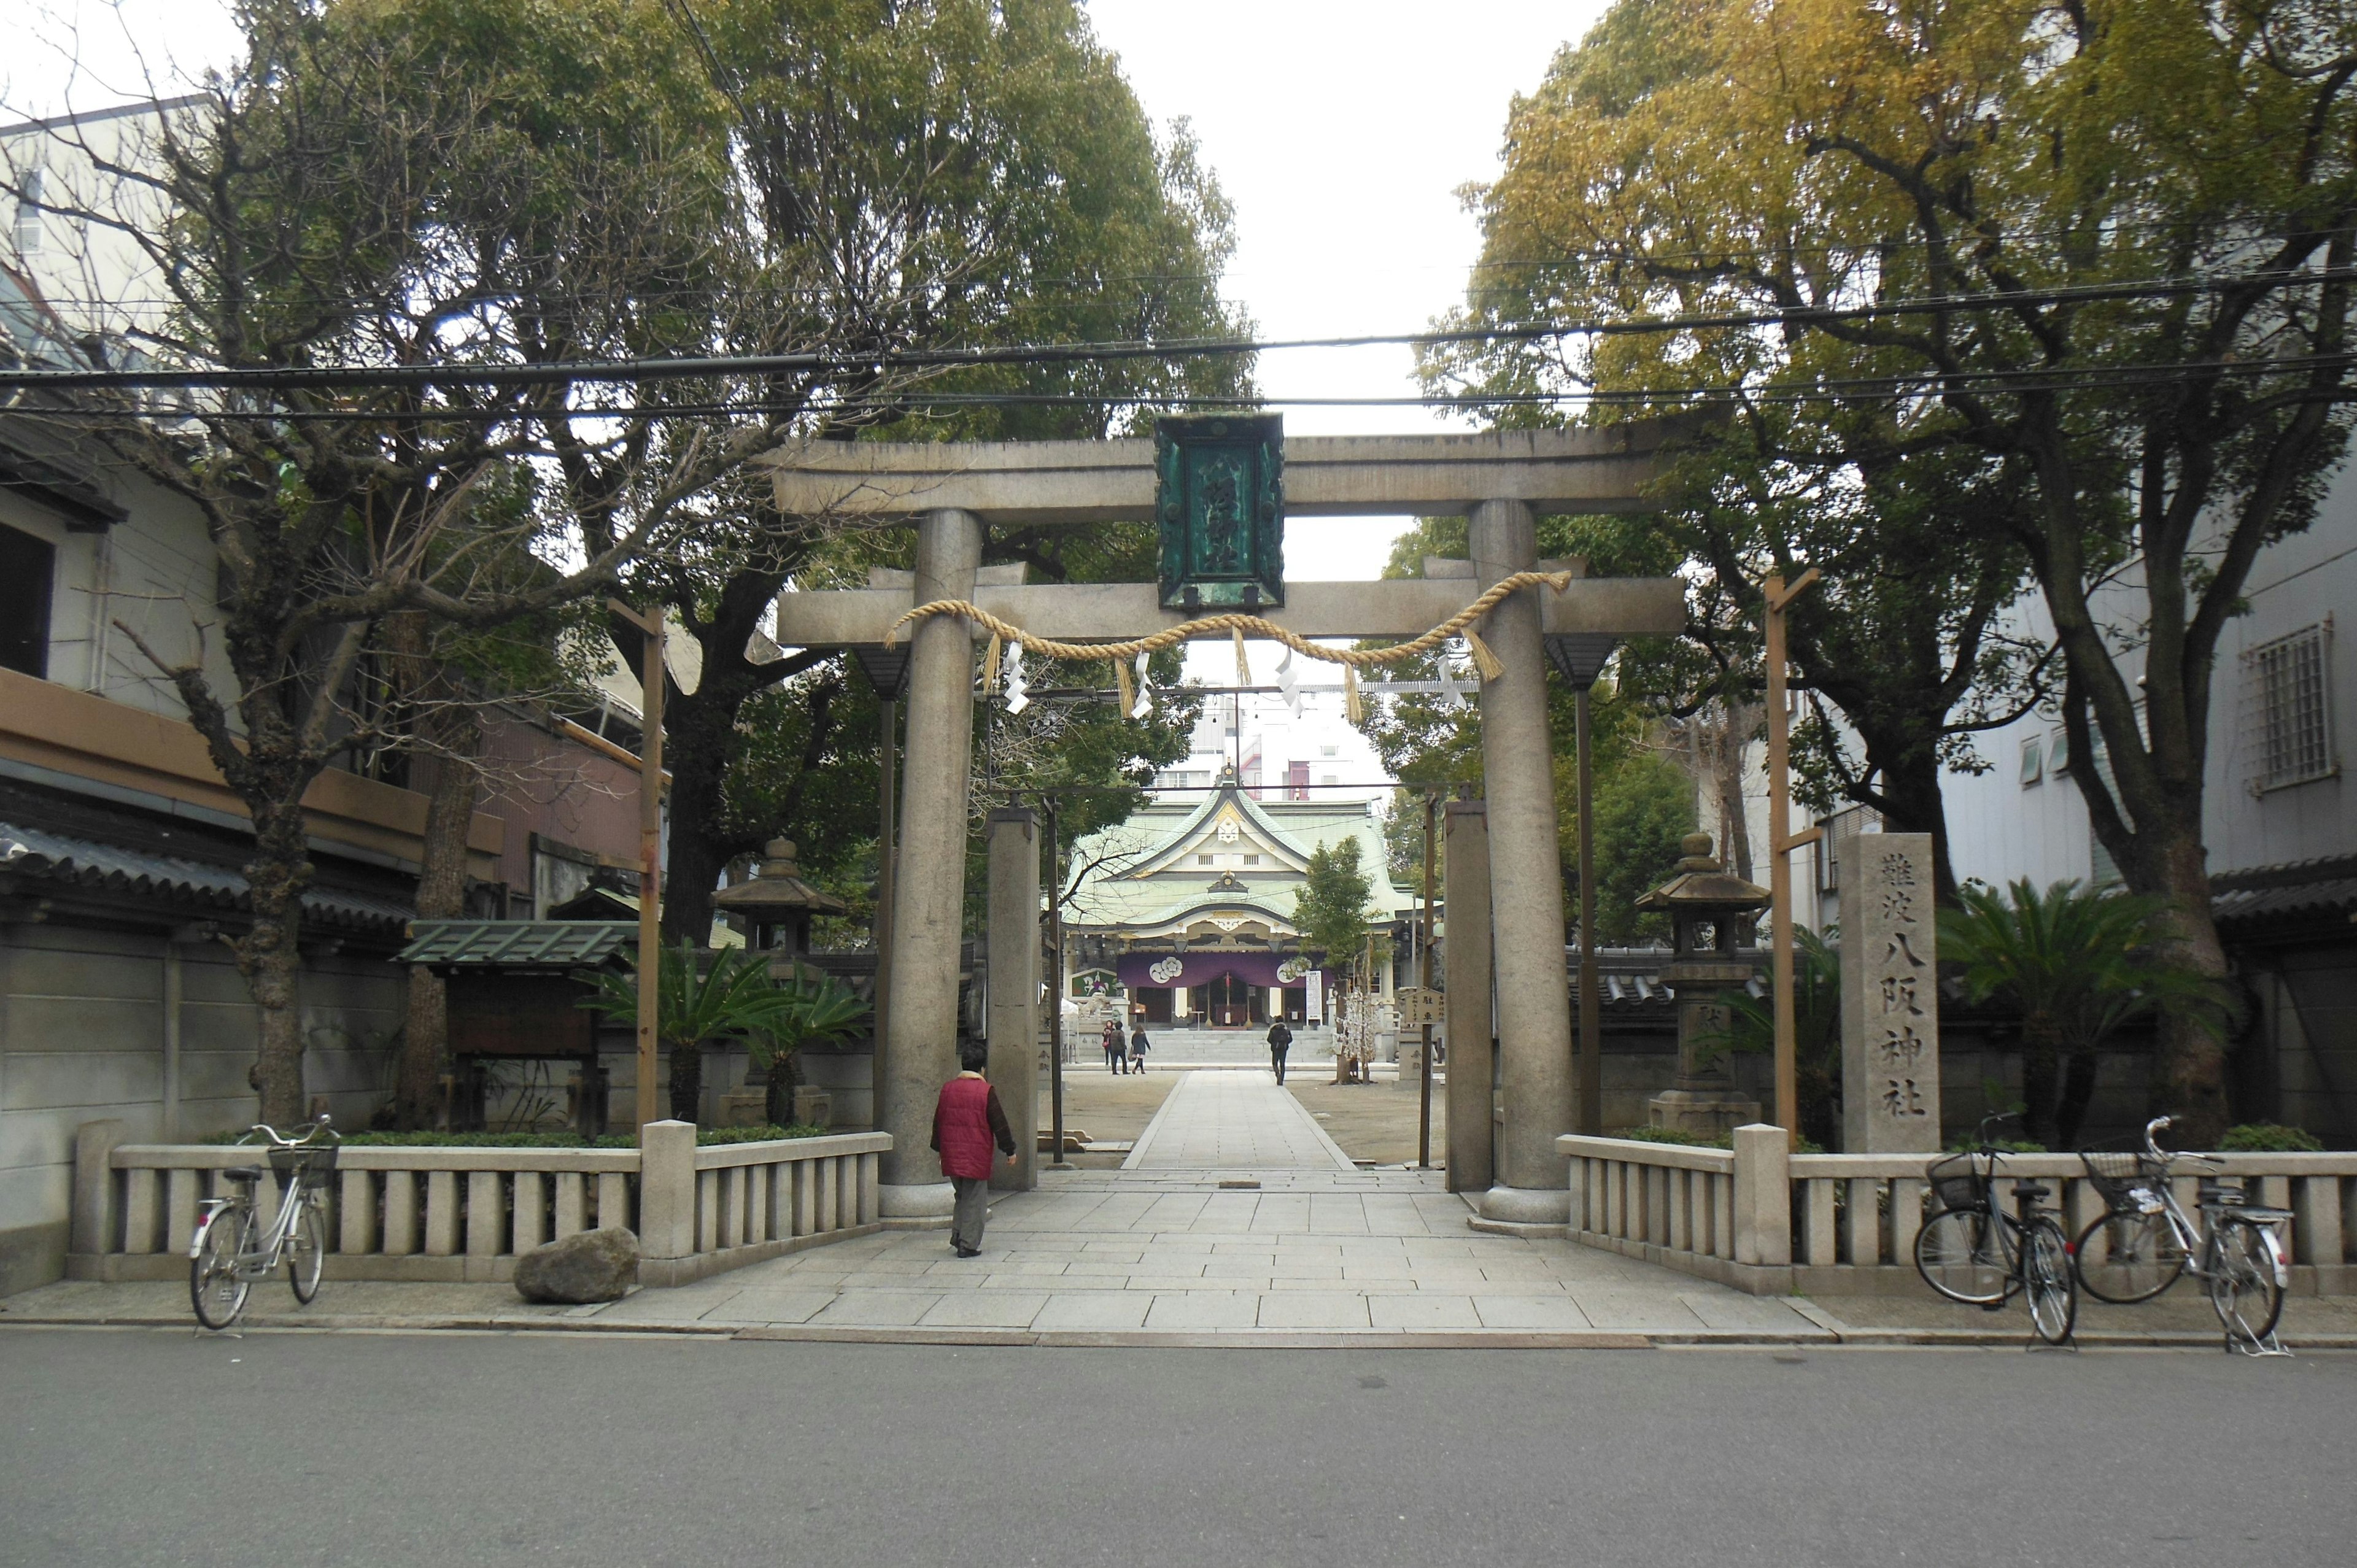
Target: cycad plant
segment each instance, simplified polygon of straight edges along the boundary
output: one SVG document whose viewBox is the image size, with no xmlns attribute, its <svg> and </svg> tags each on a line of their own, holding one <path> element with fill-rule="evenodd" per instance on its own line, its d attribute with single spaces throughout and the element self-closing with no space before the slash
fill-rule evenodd
<svg viewBox="0 0 2357 1568">
<path fill-rule="evenodd" d="M 2096 1084 L 2099 1047 L 2114 1031 L 2140 1017 L 2171 1014 L 2222 1034 L 2232 1005 L 2220 983 L 2156 956 L 2157 902 L 2122 893 L 2099 893 L 2065 879 L 2040 892 L 2026 878 L 2012 883 L 2007 897 L 1981 883 L 1959 888 L 1957 908 L 1940 911 L 1940 956 L 1961 962 L 1965 987 L 1975 1000 L 1999 995 L 2021 1010 L 2024 1114 L 2029 1137 L 2051 1148 L 2076 1144 Z"/>
<path fill-rule="evenodd" d="M 770 1124 L 786 1126 L 792 1117 L 792 1093 L 799 1080 L 799 1051 L 808 1044 L 849 1036 L 870 1013 L 871 1007 L 837 977 L 825 974 L 808 974 L 798 971 L 793 980 L 778 992 L 784 1003 L 761 1034 L 748 1036 L 752 1067 L 766 1073 L 766 1116 Z"/>
<path fill-rule="evenodd" d="M 1805 928 L 1795 928 L 1796 961 L 1794 971 L 1796 1093 L 1801 1137 L 1821 1150 L 1838 1147 L 1838 1094 L 1841 1082 L 1840 970 L 1836 927 L 1821 933 Z M 1706 1059 L 1719 1049 L 1771 1055 L 1775 1047 L 1772 992 L 1755 996 L 1740 992 L 1730 997 L 1728 1028 L 1717 1041 L 1705 1041 Z"/>
<path fill-rule="evenodd" d="M 673 1119 L 694 1122 L 700 1118 L 703 1049 L 708 1042 L 723 1039 L 761 1040 L 776 1028 L 794 1004 L 791 990 L 773 983 L 765 959 L 742 950 L 721 950 L 705 964 L 693 947 L 684 942 L 659 950 L 657 1036 L 670 1060 L 670 1109 Z M 598 973 L 597 993 L 579 1004 L 619 1023 L 636 1023 L 640 980 L 634 964 L 631 974 Z"/>
</svg>

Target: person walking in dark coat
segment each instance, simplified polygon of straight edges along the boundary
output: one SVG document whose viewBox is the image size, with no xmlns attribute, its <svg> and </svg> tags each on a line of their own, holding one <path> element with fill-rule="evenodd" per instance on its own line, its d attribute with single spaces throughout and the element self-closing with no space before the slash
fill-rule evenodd
<svg viewBox="0 0 2357 1568">
<path fill-rule="evenodd" d="M 1115 1075 L 1120 1075 L 1125 1071 L 1124 1059 L 1124 1045 L 1122 1032 L 1117 1021 L 1108 1020 L 1103 1026 L 1101 1042 L 1109 1069 Z"/>
<path fill-rule="evenodd" d="M 1281 1087 L 1285 1080 L 1287 1053 L 1293 1036 L 1282 1018 L 1273 1022 L 1266 1037 L 1271 1055 L 1272 1067 L 1276 1083 Z"/>
<path fill-rule="evenodd" d="M 1132 1033 L 1129 1043 L 1130 1071 L 1143 1074 L 1149 1042 L 1141 1022 Z"/>
<path fill-rule="evenodd" d="M 1012 1159 L 1017 1152 L 1016 1141 L 996 1090 L 982 1076 L 987 1054 L 984 1042 L 964 1039 L 960 1045 L 961 1073 L 943 1086 L 938 1098 L 931 1144 L 955 1190 L 955 1208 L 950 1240 L 956 1256 L 968 1259 L 978 1255 L 987 1213 L 987 1187 L 994 1146 Z"/>
</svg>

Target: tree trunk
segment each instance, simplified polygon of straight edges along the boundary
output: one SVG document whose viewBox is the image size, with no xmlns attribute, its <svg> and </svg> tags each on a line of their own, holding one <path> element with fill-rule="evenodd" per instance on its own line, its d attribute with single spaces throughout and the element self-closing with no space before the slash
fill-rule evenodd
<svg viewBox="0 0 2357 1568">
<path fill-rule="evenodd" d="M 1764 707 L 1731 701 L 1723 704 L 1716 741 L 1716 779 L 1722 816 L 1721 849 L 1722 862 L 1737 875 L 1748 881 L 1753 879 L 1753 861 L 1744 789 L 1744 762 L 1749 739 L 1758 732 L 1764 717 Z"/>
<path fill-rule="evenodd" d="M 674 1120 L 701 1124 L 703 1078 L 703 1042 L 674 1044 L 669 1050 L 670 1070 L 669 1101 L 671 1117 Z"/>
<path fill-rule="evenodd" d="M 2149 1113 L 2172 1115 L 2179 1120 L 2174 1133 L 2188 1148 L 2213 1148 L 2231 1121 L 2225 1041 L 2195 1017 L 2175 1009 L 2163 1009 L 2157 1021 L 2157 1059 L 2148 1094 Z M 2157 849 L 2165 881 L 2155 892 L 2166 902 L 2161 922 L 2169 934 L 2155 946 L 2158 956 L 2223 983 L 2230 970 L 2212 917 L 2203 847 L 2197 834 L 2179 831 Z"/>
<path fill-rule="evenodd" d="M 1935 899 L 1945 908 L 1954 906 L 1956 886 L 1944 813 L 1944 802 L 1941 783 L 1942 768 L 1935 746 L 1920 741 L 1878 746 L 1874 736 L 1866 736 L 1868 765 L 1880 772 L 1880 805 L 1887 831 L 1928 833 L 1932 843 Z"/>
<path fill-rule="evenodd" d="M 2097 1051 L 2091 1047 L 2079 1047 L 2069 1053 L 2055 1122 L 2056 1139 L 2051 1146 L 2061 1150 L 2077 1146 L 2097 1080 L 2099 1064 Z"/>
<path fill-rule="evenodd" d="M 2023 1058 L 2022 1084 L 2025 1132 L 2028 1139 L 2053 1147 L 2060 1073 L 2060 1041 L 2045 1019 L 2034 1013 L 2023 1020 L 2021 1043 Z"/>
<path fill-rule="evenodd" d="M 444 710 L 429 721 L 439 754 L 433 757 L 416 908 L 420 919 L 452 919 L 464 914 L 468 831 L 479 789 L 479 773 L 472 759 L 479 745 L 480 727 L 470 710 Z M 425 1127 L 435 1117 L 447 1056 L 448 1031 L 446 982 L 428 968 L 417 965 L 410 970 L 404 1019 L 404 1044 L 395 1092 L 394 1124 L 404 1132 Z"/>
<path fill-rule="evenodd" d="M 800 1082 L 798 1051 L 780 1048 L 773 1051 L 766 1080 L 766 1116 L 771 1125 L 782 1127 L 793 1124 L 793 1094 Z"/>
<path fill-rule="evenodd" d="M 259 1010 L 257 1058 L 249 1079 L 259 1094 L 258 1119 L 280 1129 L 291 1129 L 305 1119 L 304 1047 L 300 1004 L 302 893 L 312 878 L 300 804 L 290 803 L 256 812 L 254 857 L 242 868 L 249 884 L 253 926 L 233 944 L 239 969 Z"/>
</svg>

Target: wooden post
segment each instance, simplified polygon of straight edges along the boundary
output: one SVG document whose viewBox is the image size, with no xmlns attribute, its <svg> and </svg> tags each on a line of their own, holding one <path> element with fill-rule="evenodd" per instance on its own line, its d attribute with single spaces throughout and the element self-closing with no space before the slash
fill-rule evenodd
<svg viewBox="0 0 2357 1568">
<path fill-rule="evenodd" d="M 641 741 L 639 768 L 640 817 L 636 1123 L 640 1130 L 662 1118 L 658 1098 L 659 1052 L 660 875 L 662 708 L 664 690 L 664 622 L 661 605 L 650 615 L 642 615 L 619 600 L 608 600 L 608 609 L 639 628 L 643 633 Z"/>
<path fill-rule="evenodd" d="M 1425 843 L 1420 934 L 1422 947 L 1419 985 L 1428 994 L 1434 986 L 1432 889 L 1435 875 L 1437 792 L 1427 788 L 1425 801 Z M 1418 1168 L 1430 1168 L 1433 1027 L 1428 1019 L 1421 1026 Z"/>
<path fill-rule="evenodd" d="M 1763 585 L 1765 656 L 1767 689 L 1771 918 L 1771 961 L 1774 1020 L 1774 1112 L 1778 1124 L 1798 1138 L 1796 1038 L 1790 851 L 1815 842 L 1818 830 L 1788 836 L 1790 804 L 1785 614 L 1790 604 L 1817 580 L 1819 570 L 1811 566 L 1787 589 L 1781 574 L 1769 575 Z"/>
</svg>

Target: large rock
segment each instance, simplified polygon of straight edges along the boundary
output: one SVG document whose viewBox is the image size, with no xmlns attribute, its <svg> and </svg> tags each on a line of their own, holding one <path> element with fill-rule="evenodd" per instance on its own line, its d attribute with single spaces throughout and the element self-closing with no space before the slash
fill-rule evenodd
<svg viewBox="0 0 2357 1568">
<path fill-rule="evenodd" d="M 637 1236 L 627 1228 L 612 1227 L 580 1232 L 532 1250 L 517 1258 L 512 1282 L 520 1295 L 533 1302 L 582 1304 L 619 1300 L 636 1283 L 640 1252 Z"/>
</svg>

